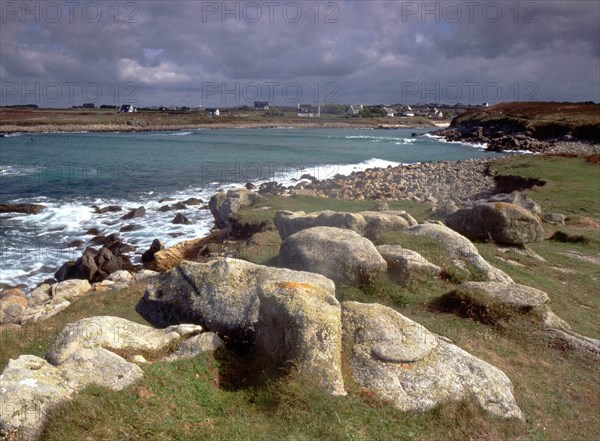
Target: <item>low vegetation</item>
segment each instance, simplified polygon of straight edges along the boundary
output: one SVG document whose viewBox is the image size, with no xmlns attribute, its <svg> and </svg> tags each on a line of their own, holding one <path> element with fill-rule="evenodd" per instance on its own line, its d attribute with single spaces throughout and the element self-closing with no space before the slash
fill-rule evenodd
<svg viewBox="0 0 600 441">
<path fill-rule="evenodd" d="M 458 346 L 504 371 L 513 382 L 515 397 L 528 422 L 504 421 L 488 416 L 470 401 L 442 406 L 426 413 L 402 413 L 352 382 L 350 365 L 344 361 L 344 377 L 349 393 L 347 397 L 333 397 L 310 387 L 303 378 L 292 376 L 270 379 L 251 369 L 252 359 L 222 349 L 213 354 L 173 363 L 158 363 L 144 366 L 145 378 L 120 393 L 91 386 L 53 413 L 43 435 L 44 440 L 162 440 L 167 439 L 190 440 L 487 440 L 586 440 L 599 438 L 600 366 L 574 356 L 563 348 L 547 345 L 524 320 L 519 328 L 502 326 L 502 310 L 489 321 L 465 318 L 449 309 L 433 307 L 442 295 L 451 291 L 463 280 L 479 280 L 480 275 L 470 267 L 470 274 L 456 267 L 437 242 L 423 237 L 394 233 L 385 238 L 386 243 L 397 243 L 414 250 L 445 270 L 441 279 L 415 274 L 404 280 L 385 275 L 357 288 L 338 289 L 338 299 L 387 304 L 432 331 L 452 340 Z M 600 167 L 582 159 L 528 156 L 505 159 L 494 164 L 498 172 L 543 178 L 548 184 L 527 193 L 547 211 L 557 211 L 568 215 L 566 226 L 544 224 L 546 239 L 560 231 L 569 237 L 582 236 L 586 241 L 545 240 L 522 249 L 505 250 L 487 242 L 476 245 L 487 261 L 508 273 L 515 281 L 543 290 L 550 296 L 552 309 L 582 334 L 600 339 L 600 299 L 598 295 L 600 247 L 600 188 L 598 182 Z M 0 348 L 0 364 L 24 352 L 42 356 L 64 324 L 92 315 L 115 315 L 144 323 L 133 309 L 143 290 L 143 286 L 114 293 L 97 293 L 75 300 L 69 308 L 46 322 L 24 326 L 21 331 L 4 331 Z M 346 201 L 296 196 L 288 198 L 274 196 L 238 214 L 240 222 L 271 222 L 276 209 L 360 211 L 374 208 L 375 201 Z M 262 264 L 275 265 L 280 238 L 272 223 L 264 231 L 238 244 L 237 256 Z M 390 202 L 390 209 L 405 209 L 420 221 L 433 216 L 427 205 L 406 202 Z"/>
</svg>

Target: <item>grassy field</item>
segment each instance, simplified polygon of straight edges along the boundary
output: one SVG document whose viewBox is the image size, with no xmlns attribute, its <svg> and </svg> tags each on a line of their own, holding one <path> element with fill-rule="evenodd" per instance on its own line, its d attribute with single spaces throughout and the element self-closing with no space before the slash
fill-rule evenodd
<svg viewBox="0 0 600 441">
<path fill-rule="evenodd" d="M 436 241 L 400 233 L 389 234 L 384 240 L 416 250 L 445 269 L 445 279 L 430 278 L 417 274 L 404 280 L 383 276 L 360 288 L 340 288 L 335 295 L 340 299 L 382 303 L 392 307 L 436 333 L 448 337 L 465 350 L 503 370 L 513 382 L 516 400 L 526 416 L 526 423 L 499 420 L 486 414 L 470 401 L 445 405 L 426 413 L 402 413 L 352 382 L 346 353 L 343 367 L 348 397 L 333 397 L 311 387 L 299 377 L 267 378 L 251 369 L 252 360 L 225 350 L 184 361 L 143 366 L 145 379 L 119 393 L 91 386 L 51 415 L 43 440 L 313 440 L 517 440 L 527 441 L 600 439 L 600 366 L 542 341 L 526 318 L 509 326 L 504 324 L 488 325 L 432 309 L 435 300 L 462 281 L 480 279 L 476 272 L 470 275 L 456 268 Z M 548 240 L 527 246 L 546 261 L 541 261 L 531 253 L 503 252 L 491 243 L 476 244 L 483 256 L 517 281 L 543 290 L 550 296 L 552 309 L 578 332 L 600 339 L 600 266 L 562 253 L 573 251 L 589 257 L 600 257 L 600 167 L 579 158 L 520 156 L 497 161 L 495 168 L 505 174 L 520 174 L 547 180 L 547 185 L 527 192 L 547 211 L 559 211 L 569 216 L 565 226 L 544 225 L 547 239 L 557 231 L 586 239 L 577 243 Z M 64 324 L 87 316 L 111 314 L 144 323 L 133 309 L 143 290 L 143 285 L 116 293 L 99 293 L 75 300 L 67 310 L 39 325 L 25 325 L 19 333 L 4 331 L 0 348 L 0 365 L 24 352 L 42 356 Z M 273 197 L 239 214 L 242 222 L 269 222 L 277 209 L 359 211 L 374 208 L 374 201 L 347 201 L 299 196 L 287 198 Z M 280 240 L 276 230 L 268 229 L 244 243 L 238 256 L 260 263 L 274 263 Z M 390 208 L 405 209 L 421 221 L 433 215 L 426 205 L 410 202 L 392 202 Z"/>
</svg>

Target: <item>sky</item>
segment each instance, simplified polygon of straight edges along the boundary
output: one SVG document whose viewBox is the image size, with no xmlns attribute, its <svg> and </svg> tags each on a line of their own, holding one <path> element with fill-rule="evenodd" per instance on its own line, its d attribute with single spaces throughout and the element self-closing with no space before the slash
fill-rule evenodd
<svg viewBox="0 0 600 441">
<path fill-rule="evenodd" d="M 473 105 L 506 101 L 600 101 L 600 2 L 594 1 L 296 1 L 76 1 L 0 1 L 0 105 L 36 104 L 42 107 L 68 107 L 89 102 L 110 105 L 217 107 L 252 105 L 254 101 L 267 101 L 272 105 L 327 104 L 463 103 Z"/>
</svg>

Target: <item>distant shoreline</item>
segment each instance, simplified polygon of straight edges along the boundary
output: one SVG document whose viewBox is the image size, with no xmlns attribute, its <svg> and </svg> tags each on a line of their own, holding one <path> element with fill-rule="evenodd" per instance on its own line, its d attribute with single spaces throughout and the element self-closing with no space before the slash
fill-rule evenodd
<svg viewBox="0 0 600 441">
<path fill-rule="evenodd" d="M 7 125 L 0 125 L 0 135 L 7 135 L 19 133 L 28 134 L 57 133 L 80 133 L 84 132 L 97 133 L 136 132 L 170 131 L 209 129 L 253 129 L 258 128 L 271 129 L 292 128 L 296 129 L 309 128 L 349 128 L 372 129 L 406 129 L 429 128 L 433 130 L 448 127 L 450 122 L 436 122 L 429 126 L 418 124 L 400 124 L 396 123 L 384 124 L 379 123 L 367 124 L 357 124 L 349 122 L 296 122 L 279 121 L 279 123 L 267 122 L 245 122 L 235 123 L 231 122 L 208 124 L 180 125 L 169 125 L 147 126 L 143 127 L 115 124 L 65 125 L 43 124 L 31 126 Z"/>
</svg>

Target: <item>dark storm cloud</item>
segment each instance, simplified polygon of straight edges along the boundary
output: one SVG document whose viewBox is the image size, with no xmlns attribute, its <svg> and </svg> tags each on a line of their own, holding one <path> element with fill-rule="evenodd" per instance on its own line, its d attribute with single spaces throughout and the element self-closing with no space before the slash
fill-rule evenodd
<svg viewBox="0 0 600 441">
<path fill-rule="evenodd" d="M 239 105 L 260 97 L 282 104 L 329 101 L 375 103 L 438 101 L 473 103 L 516 99 L 600 101 L 600 7 L 598 2 L 576 1 L 500 2 L 447 2 L 355 1 L 321 2 L 202 2 L 198 1 L 64 2 L 29 2 L 1 0 L 0 73 L 2 84 L 2 104 L 74 105 L 90 100 L 111 105 L 136 98 L 141 105 Z"/>
</svg>

